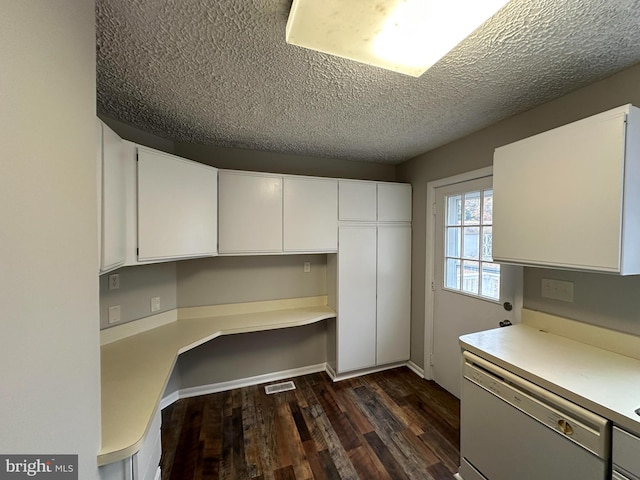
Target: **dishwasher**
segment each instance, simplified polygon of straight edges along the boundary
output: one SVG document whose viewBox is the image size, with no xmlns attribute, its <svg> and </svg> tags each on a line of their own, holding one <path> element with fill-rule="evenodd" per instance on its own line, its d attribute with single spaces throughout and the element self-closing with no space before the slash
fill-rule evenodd
<svg viewBox="0 0 640 480">
<path fill-rule="evenodd" d="M 557 480 L 564 479 L 587 480 L 602 480 L 610 478 L 610 426 L 609 421 L 569 401 L 467 351 L 463 353 L 463 383 L 461 393 L 461 466 L 456 478 L 462 480 Z"/>
</svg>

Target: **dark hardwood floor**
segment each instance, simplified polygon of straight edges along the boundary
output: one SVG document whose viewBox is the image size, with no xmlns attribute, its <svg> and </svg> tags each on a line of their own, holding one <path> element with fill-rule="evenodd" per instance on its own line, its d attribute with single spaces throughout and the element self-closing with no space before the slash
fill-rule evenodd
<svg viewBox="0 0 640 480">
<path fill-rule="evenodd" d="M 459 455 L 459 401 L 433 382 L 423 380 L 404 367 L 333 383 L 324 372 L 295 378 L 296 390 L 268 395 L 264 391 L 264 385 L 255 386 L 181 400 L 163 410 L 162 441 L 162 480 L 221 479 L 245 479 L 249 478 L 281 480 L 322 479 L 359 479 L 368 480 L 389 479 L 450 480 L 458 469 Z"/>
</svg>

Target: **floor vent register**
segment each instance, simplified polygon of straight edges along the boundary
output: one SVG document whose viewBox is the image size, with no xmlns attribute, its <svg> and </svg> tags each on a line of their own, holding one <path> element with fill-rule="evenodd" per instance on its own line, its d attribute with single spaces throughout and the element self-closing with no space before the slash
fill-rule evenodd
<svg viewBox="0 0 640 480">
<path fill-rule="evenodd" d="M 265 391 L 267 395 L 293 390 L 296 388 L 293 381 L 288 381 L 280 383 L 265 386 Z"/>
</svg>

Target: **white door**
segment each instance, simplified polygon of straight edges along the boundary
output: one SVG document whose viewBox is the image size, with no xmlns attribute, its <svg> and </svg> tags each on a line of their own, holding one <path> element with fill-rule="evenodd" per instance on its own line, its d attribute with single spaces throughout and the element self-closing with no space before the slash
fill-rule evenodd
<svg viewBox="0 0 640 480">
<path fill-rule="evenodd" d="M 465 334 L 499 327 L 499 322 L 506 320 L 515 322 L 522 285 L 522 267 L 500 265 L 492 262 L 491 254 L 493 193 L 491 175 L 482 178 L 436 188 L 435 229 L 433 319 L 431 368 L 433 380 L 456 396 L 460 397 L 461 373 L 462 361 L 458 338 Z"/>
</svg>

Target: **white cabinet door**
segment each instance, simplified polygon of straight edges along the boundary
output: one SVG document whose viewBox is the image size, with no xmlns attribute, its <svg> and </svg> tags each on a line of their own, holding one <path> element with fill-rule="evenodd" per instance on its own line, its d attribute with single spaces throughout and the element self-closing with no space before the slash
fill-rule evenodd
<svg viewBox="0 0 640 480">
<path fill-rule="evenodd" d="M 142 147 L 138 148 L 138 261 L 158 261 L 215 255 L 217 251 L 217 169 L 208 166 Z"/>
<path fill-rule="evenodd" d="M 640 110 L 624 106 L 496 149 L 494 157 L 494 203 L 493 256 L 498 261 L 522 264 L 609 272 L 640 273 L 640 249 L 636 248 L 640 224 L 637 206 L 640 199 L 637 178 L 640 168 L 640 155 L 638 147 L 640 140 Z M 630 242 L 624 241 L 623 236 L 629 238 Z"/>
<path fill-rule="evenodd" d="M 338 275 L 337 358 L 337 373 L 369 367 L 376 365 L 376 226 L 341 226 L 339 230 L 340 250 L 338 254 Z"/>
<path fill-rule="evenodd" d="M 337 252 L 337 231 L 338 197 L 337 180 L 297 177 L 284 177 L 284 252 Z"/>
<path fill-rule="evenodd" d="M 364 221 L 375 222 L 377 218 L 377 204 L 376 200 L 377 194 L 377 187 L 376 182 L 361 181 L 339 180 L 339 221 Z"/>
<path fill-rule="evenodd" d="M 410 313 L 411 291 L 411 226 L 384 225 L 378 226 L 377 253 L 377 334 L 376 363 L 379 365 L 408 360 L 410 355 Z"/>
<path fill-rule="evenodd" d="M 411 208 L 412 202 L 412 190 L 410 184 L 387 183 L 377 183 L 377 220 L 380 222 L 411 222 L 412 216 L 412 212 Z"/>
<path fill-rule="evenodd" d="M 219 176 L 219 223 L 220 253 L 277 253 L 282 251 L 282 176 L 244 172 L 238 172 L 220 171 Z"/>
<path fill-rule="evenodd" d="M 100 173 L 100 260 L 100 272 L 104 273 L 124 265 L 126 254 L 125 246 L 126 238 L 125 182 L 125 178 L 123 150 L 123 143 L 120 137 L 102 122 L 98 120 L 99 133 L 98 138 L 101 161 L 99 165 Z"/>
</svg>

